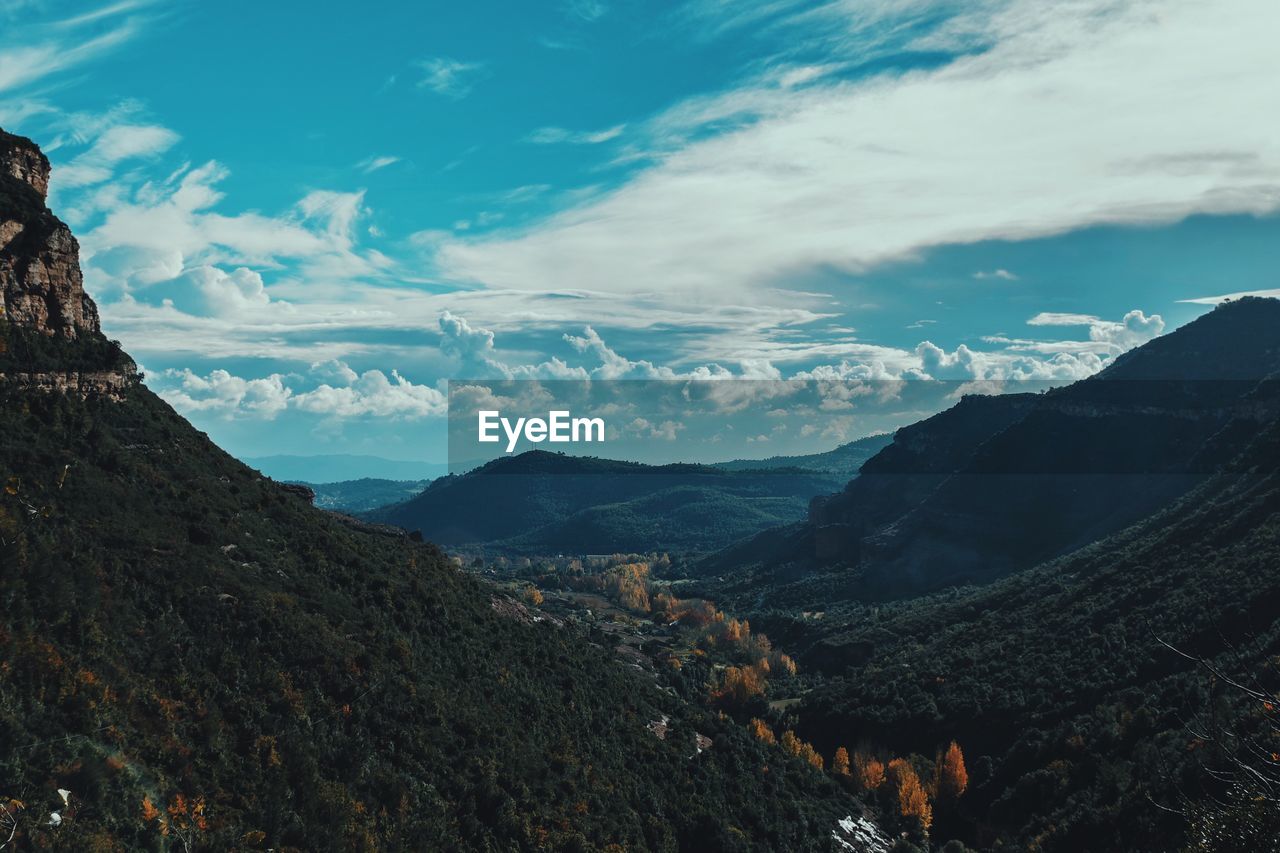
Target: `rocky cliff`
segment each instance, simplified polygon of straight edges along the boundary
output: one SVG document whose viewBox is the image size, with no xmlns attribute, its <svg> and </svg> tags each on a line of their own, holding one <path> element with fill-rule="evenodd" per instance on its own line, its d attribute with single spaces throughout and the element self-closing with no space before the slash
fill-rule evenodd
<svg viewBox="0 0 1280 853">
<path fill-rule="evenodd" d="M 49 161 L 32 141 L 0 131 L 0 292 L 3 296 L 4 316 L 13 322 L 36 329 L 45 334 L 74 338 L 84 331 L 99 332 L 98 312 L 93 300 L 85 294 L 79 262 L 79 247 L 69 228 L 52 214 L 45 204 L 50 174 Z"/>
<path fill-rule="evenodd" d="M 46 204 L 51 168 L 48 160 L 33 141 L 0 130 L 0 322 L 4 322 L 4 338 L 0 346 L 6 357 L 0 365 L 0 378 L 36 390 L 115 395 L 135 379 L 136 369 L 131 361 L 101 336 L 97 305 L 84 291 L 78 244 L 70 229 L 51 212 Z M 77 364 L 77 369 L 67 371 L 65 362 L 54 365 L 62 370 L 50 370 L 45 358 L 62 341 L 84 340 L 95 357 L 91 363 Z"/>
</svg>

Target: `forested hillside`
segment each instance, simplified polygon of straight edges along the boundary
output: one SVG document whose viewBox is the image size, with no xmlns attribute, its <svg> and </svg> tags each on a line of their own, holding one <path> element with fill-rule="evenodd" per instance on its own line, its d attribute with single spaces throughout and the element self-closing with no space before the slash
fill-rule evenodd
<svg viewBox="0 0 1280 853">
<path fill-rule="evenodd" d="M 723 470 L 709 466 L 681 464 L 659 466 L 534 451 L 499 459 L 466 474 L 440 478 L 410 501 L 367 514 L 370 519 L 420 531 L 425 538 L 446 545 L 484 545 L 521 554 L 604 553 L 639 551 L 706 552 L 766 529 L 802 518 L 811 498 L 835 487 L 841 479 L 827 473 L 793 468 L 758 470 Z"/>
<path fill-rule="evenodd" d="M 761 744 L 741 727 L 658 688 L 651 676 L 616 662 L 598 635 L 538 617 L 461 570 L 438 547 L 311 507 L 304 490 L 273 482 L 227 455 L 142 385 L 132 360 L 100 333 L 94 302 L 83 291 L 76 240 L 43 204 L 50 164 L 29 140 L 0 134 L 0 498 L 0 846 L 28 850 L 771 850 L 825 848 L 840 819 L 863 813 L 857 799 L 802 761 Z"/>
</svg>

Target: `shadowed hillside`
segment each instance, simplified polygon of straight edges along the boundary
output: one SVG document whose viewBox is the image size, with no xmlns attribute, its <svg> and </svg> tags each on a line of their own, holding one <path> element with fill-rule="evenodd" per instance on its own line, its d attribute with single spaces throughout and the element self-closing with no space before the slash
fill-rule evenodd
<svg viewBox="0 0 1280 853">
<path fill-rule="evenodd" d="M 717 467 L 683 464 L 658 466 L 533 451 L 499 459 L 469 473 L 437 479 L 420 495 L 404 503 L 367 514 L 370 519 L 421 531 L 425 538 L 448 545 L 488 545 L 518 553 L 539 554 L 714 550 L 764 529 L 802 517 L 811 498 L 830 489 L 835 478 L 819 472 L 787 468 L 764 470 L 723 470 Z"/>
<path fill-rule="evenodd" d="M 0 274 L 6 317 L 0 319 L 0 788 L 0 816 L 19 849 L 108 850 L 253 850 L 812 849 L 826 845 L 837 820 L 859 810 L 855 800 L 801 761 L 769 752 L 742 729 L 659 690 L 650 677 L 617 664 L 596 637 L 545 621 L 457 569 L 437 547 L 312 508 L 304 498 L 229 457 L 138 382 L 131 360 L 99 333 L 93 303 L 81 289 L 74 238 L 42 205 L 49 164 L 27 140 L 0 135 Z M 666 716 L 665 738 L 648 726 Z"/>
<path fill-rule="evenodd" d="M 1043 393 L 964 398 L 953 408 L 897 432 L 892 443 L 869 460 L 842 492 L 814 501 L 806 523 L 769 533 L 707 561 L 704 572 L 724 575 L 727 583 L 750 576 L 743 589 L 794 588 L 797 602 L 808 594 L 803 588 L 821 574 L 822 594 L 873 600 L 916 594 L 956 584 L 987 582 L 1090 543 L 1153 513 L 1203 481 L 1223 458 L 1238 451 L 1275 412 L 1250 396 L 1258 381 L 1280 369 L 1280 300 L 1249 298 L 1226 304 L 1187 326 L 1127 354 L 1098 376 Z"/>
</svg>

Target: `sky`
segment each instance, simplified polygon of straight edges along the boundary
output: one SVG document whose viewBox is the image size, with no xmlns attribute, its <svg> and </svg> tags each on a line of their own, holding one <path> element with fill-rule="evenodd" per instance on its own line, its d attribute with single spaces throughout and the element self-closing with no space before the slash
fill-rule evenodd
<svg viewBox="0 0 1280 853">
<path fill-rule="evenodd" d="M 1280 293 L 1280 51 L 1280 6 L 1272 0 L 861 0 L 469 2 L 260 2 L 0 0 L 0 126 L 39 141 L 55 166 L 49 203 L 80 237 L 87 287 L 100 305 L 104 330 L 140 361 L 150 386 L 231 452 L 240 455 L 355 453 L 443 461 L 449 380 L 643 379 L 1070 380 L 1094 374 L 1119 353 L 1192 320 L 1229 294 Z M 753 453 L 824 449 L 872 430 L 848 415 L 787 443 L 763 433 Z"/>
</svg>

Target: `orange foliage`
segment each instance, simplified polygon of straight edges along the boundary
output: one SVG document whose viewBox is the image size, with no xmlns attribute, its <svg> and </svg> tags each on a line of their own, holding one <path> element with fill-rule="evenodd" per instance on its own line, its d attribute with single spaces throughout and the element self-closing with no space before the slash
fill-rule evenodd
<svg viewBox="0 0 1280 853">
<path fill-rule="evenodd" d="M 715 697 L 741 706 L 754 697 L 763 694 L 766 684 L 767 669 L 758 664 L 744 667 L 730 666 L 725 669 L 719 689 L 715 693 Z"/>
<path fill-rule="evenodd" d="M 962 749 L 954 739 L 938 763 L 938 779 L 937 790 L 940 797 L 955 799 L 961 796 L 967 788 L 968 780 Z"/>
<path fill-rule="evenodd" d="M 900 813 L 905 817 L 915 817 L 919 819 L 924 829 L 928 830 L 932 822 L 932 809 L 926 792 L 914 768 L 905 759 L 897 758 L 889 763 L 889 774 L 893 779 L 897 787 Z"/>
<path fill-rule="evenodd" d="M 838 775 L 850 776 L 850 759 L 849 754 L 845 747 L 841 746 L 836 751 L 833 758 L 832 768 L 832 772 Z"/>
<path fill-rule="evenodd" d="M 859 752 L 854 755 L 854 767 L 858 784 L 865 790 L 874 790 L 883 785 L 886 779 L 885 765 L 879 759 Z"/>
<path fill-rule="evenodd" d="M 142 803 L 142 817 L 145 822 L 151 822 L 156 820 L 160 815 L 159 809 L 153 804 L 149 798 L 144 796 Z"/>
<path fill-rule="evenodd" d="M 606 587 L 622 607 L 638 612 L 647 613 L 652 609 L 649 594 L 649 567 L 647 563 L 637 562 L 623 564 L 615 567 L 608 572 L 605 578 Z"/>
<path fill-rule="evenodd" d="M 767 744 L 776 744 L 776 737 L 770 726 L 765 722 L 758 718 L 752 718 L 748 724 L 748 728 L 755 737 Z"/>
<path fill-rule="evenodd" d="M 811 745 L 799 739 L 792 730 L 788 730 L 783 733 L 781 740 L 782 747 L 790 754 L 803 759 L 820 771 L 825 764 L 822 758 Z"/>
</svg>

